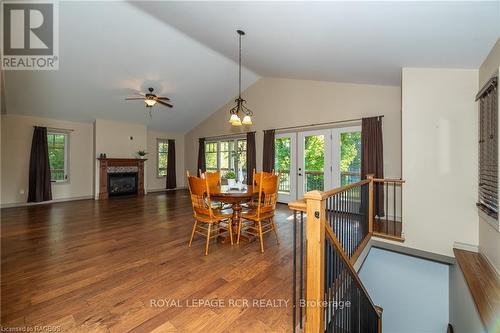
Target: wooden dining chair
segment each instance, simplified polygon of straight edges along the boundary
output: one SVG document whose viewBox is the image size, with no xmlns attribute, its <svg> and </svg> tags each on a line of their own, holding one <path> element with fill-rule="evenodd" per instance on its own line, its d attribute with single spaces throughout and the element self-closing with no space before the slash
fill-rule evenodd
<svg viewBox="0 0 500 333">
<path fill-rule="evenodd" d="M 258 180 L 259 185 L 257 206 L 256 210 L 252 210 L 241 213 L 241 217 L 238 226 L 237 244 L 239 244 L 240 236 L 243 228 L 245 228 L 245 232 L 259 238 L 260 242 L 260 251 L 264 253 L 263 235 L 269 232 L 273 231 L 276 238 L 277 244 L 279 244 L 279 240 L 274 220 L 278 191 L 278 177 L 275 175 L 270 175 L 266 176 L 262 172 Z"/>
<path fill-rule="evenodd" d="M 260 180 L 261 176 L 266 177 L 274 175 L 274 168 L 271 173 L 262 171 L 263 172 L 256 172 L 256 170 L 254 167 L 253 172 L 253 189 L 254 193 L 258 193 L 259 189 Z M 247 203 L 244 204 L 243 207 L 253 209 L 257 209 L 257 202 L 254 197 L 252 200 Z"/>
<path fill-rule="evenodd" d="M 189 247 L 191 246 L 194 235 L 196 233 L 206 236 L 205 256 L 208 252 L 210 239 L 225 235 L 227 233 L 229 233 L 231 245 L 233 244 L 232 229 L 232 213 L 223 213 L 218 209 L 213 208 L 211 204 L 210 193 L 210 189 L 207 178 L 203 179 L 198 177 L 188 176 L 188 183 L 190 192 L 193 211 L 194 223 L 189 243 Z M 220 230 L 226 230 L 223 232 Z"/>
</svg>

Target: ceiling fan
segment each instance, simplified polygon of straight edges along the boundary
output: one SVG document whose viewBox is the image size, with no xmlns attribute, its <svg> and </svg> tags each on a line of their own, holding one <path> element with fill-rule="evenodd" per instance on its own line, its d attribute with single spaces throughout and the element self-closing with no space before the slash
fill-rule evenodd
<svg viewBox="0 0 500 333">
<path fill-rule="evenodd" d="M 166 101 L 170 101 L 170 99 L 166 97 L 157 96 L 156 94 L 153 94 L 154 89 L 150 87 L 151 88 L 148 88 L 149 93 L 137 93 L 142 96 L 140 97 L 126 97 L 125 100 L 144 100 L 145 103 L 147 108 L 151 108 L 158 103 L 167 107 L 171 108 L 174 106 Z"/>
</svg>

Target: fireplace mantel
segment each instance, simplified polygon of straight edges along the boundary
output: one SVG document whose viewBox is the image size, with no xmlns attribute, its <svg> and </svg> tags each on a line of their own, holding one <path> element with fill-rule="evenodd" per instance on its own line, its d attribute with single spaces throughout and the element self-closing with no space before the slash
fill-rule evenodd
<svg viewBox="0 0 500 333">
<path fill-rule="evenodd" d="M 99 176 L 99 200 L 108 199 L 108 174 L 111 168 L 137 168 L 138 181 L 137 182 L 137 194 L 141 196 L 145 194 L 144 183 L 144 162 L 148 159 L 126 158 L 96 158 L 100 161 Z"/>
</svg>

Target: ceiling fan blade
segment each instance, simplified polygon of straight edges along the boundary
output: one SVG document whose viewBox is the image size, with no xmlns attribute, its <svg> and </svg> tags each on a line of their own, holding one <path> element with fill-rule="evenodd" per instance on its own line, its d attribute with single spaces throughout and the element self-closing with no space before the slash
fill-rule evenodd
<svg viewBox="0 0 500 333">
<path fill-rule="evenodd" d="M 143 97 L 126 97 L 125 100 L 142 100 L 145 98 Z"/>
<path fill-rule="evenodd" d="M 157 100 L 163 100 L 170 101 L 170 99 L 166 97 L 157 97 Z"/>
<path fill-rule="evenodd" d="M 171 108 L 174 106 L 170 104 L 162 101 L 161 100 L 157 100 L 157 104 L 158 103 Z"/>
</svg>

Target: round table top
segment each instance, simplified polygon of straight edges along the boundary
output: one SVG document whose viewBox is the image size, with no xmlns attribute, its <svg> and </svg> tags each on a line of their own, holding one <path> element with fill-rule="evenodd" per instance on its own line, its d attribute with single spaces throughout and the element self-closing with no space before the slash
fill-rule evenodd
<svg viewBox="0 0 500 333">
<path fill-rule="evenodd" d="M 210 192 L 210 198 L 216 200 L 225 202 L 242 201 L 246 201 L 250 199 L 254 196 L 253 186 L 247 184 L 242 190 L 232 189 L 224 185 L 219 188 Z"/>
</svg>

